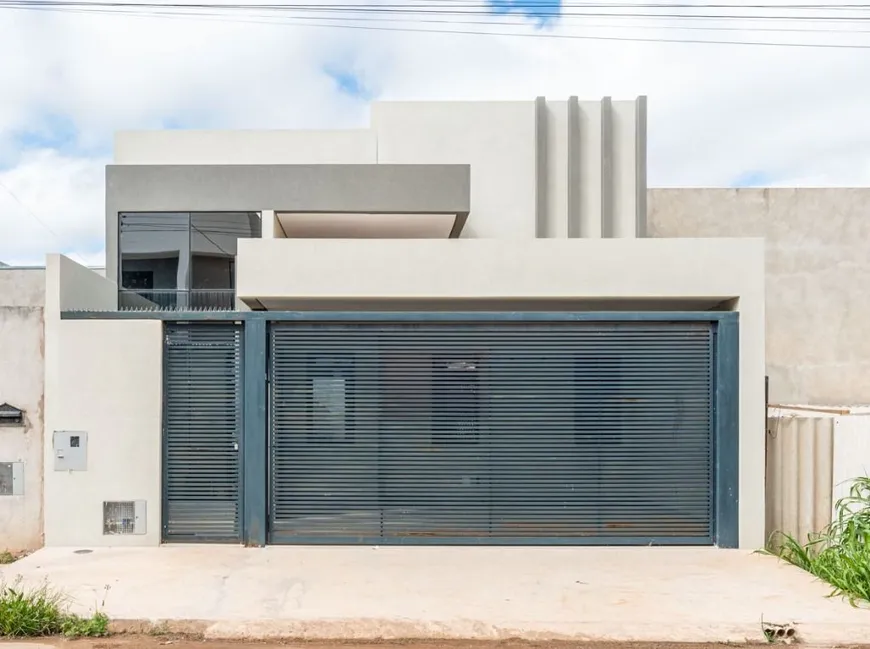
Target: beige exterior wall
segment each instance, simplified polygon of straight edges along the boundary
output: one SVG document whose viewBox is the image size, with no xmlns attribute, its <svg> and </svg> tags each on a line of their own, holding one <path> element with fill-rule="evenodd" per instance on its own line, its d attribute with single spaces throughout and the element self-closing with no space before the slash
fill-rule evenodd
<svg viewBox="0 0 870 649">
<path fill-rule="evenodd" d="M 60 320 L 60 309 L 106 308 L 111 299 L 107 280 L 64 257 L 53 255 L 48 260 L 46 273 L 45 370 L 46 420 L 44 446 L 45 545 L 54 546 L 158 545 L 160 538 L 160 445 L 162 406 L 162 322 L 151 320 Z M 102 502 L 110 500 L 145 500 L 147 504 L 147 533 L 143 536 L 104 536 L 102 532 Z M 83 471 L 54 471 L 53 431 L 81 431 L 87 433 L 87 469 Z"/>
<path fill-rule="evenodd" d="M 43 438 L 43 325 L 44 271 L 40 269 L 24 269 L 0 268 L 0 403 L 7 403 L 24 411 L 24 424 L 20 426 L 0 426 L 0 463 L 20 463 L 23 476 L 22 494 L 17 495 L 0 495 L 0 550 L 28 550 L 42 546 L 43 473 L 42 468 Z"/>
<path fill-rule="evenodd" d="M 870 284 L 870 189 L 658 189 L 649 191 L 649 235 L 656 237 L 766 237 L 766 326 L 767 372 L 770 377 L 770 401 L 778 404 L 803 403 L 826 405 L 870 403 L 870 337 L 867 333 L 870 305 L 864 297 Z"/>
<path fill-rule="evenodd" d="M 700 304 L 733 300 L 735 310 L 740 311 L 740 494 L 740 548 L 759 548 L 765 540 L 764 465 L 764 328 L 763 241 L 756 239 L 687 239 L 539 240 L 526 241 L 468 240 L 451 241 L 423 240 L 320 241 L 316 247 L 303 240 L 241 240 L 238 257 L 237 287 L 240 298 L 256 298 L 277 308 L 292 308 L 293 300 L 337 300 L 356 307 L 369 300 L 450 300 L 525 299 L 559 302 L 566 308 L 579 301 L 692 300 Z"/>
<path fill-rule="evenodd" d="M 513 102 L 434 102 L 430 103 L 394 102 L 377 103 L 372 106 L 372 125 L 378 136 L 378 162 L 396 164 L 430 163 L 435 164 L 471 164 L 471 215 L 463 232 L 463 238 L 535 238 L 536 177 L 535 101 L 517 101 Z"/>
<path fill-rule="evenodd" d="M 638 156 L 638 143 L 645 141 L 645 114 L 638 101 L 524 101 L 480 102 L 373 102 L 370 129 L 339 131 L 122 131 L 115 136 L 115 163 L 120 165 L 213 164 L 471 164 L 472 216 L 462 234 L 463 238 L 502 238 L 634 237 L 638 235 L 637 199 L 639 186 L 645 188 L 645 156 Z M 262 205 L 250 208 L 265 211 L 282 210 L 282 205 Z M 612 197 L 612 212 L 605 209 L 604 193 Z M 264 227 L 264 238 L 273 233 Z"/>
</svg>

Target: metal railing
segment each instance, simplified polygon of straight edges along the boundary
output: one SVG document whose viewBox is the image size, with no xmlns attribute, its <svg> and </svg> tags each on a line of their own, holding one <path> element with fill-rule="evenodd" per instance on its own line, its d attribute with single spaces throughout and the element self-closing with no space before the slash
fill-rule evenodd
<svg viewBox="0 0 870 649">
<path fill-rule="evenodd" d="M 119 293 L 118 308 L 122 310 L 180 311 L 185 310 L 235 310 L 235 290 L 229 289 L 150 290 L 121 289 Z"/>
</svg>

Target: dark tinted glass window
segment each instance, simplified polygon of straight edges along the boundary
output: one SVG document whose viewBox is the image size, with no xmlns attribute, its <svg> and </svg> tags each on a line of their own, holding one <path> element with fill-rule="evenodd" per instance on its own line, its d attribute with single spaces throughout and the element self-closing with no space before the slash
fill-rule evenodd
<svg viewBox="0 0 870 649">
<path fill-rule="evenodd" d="M 187 213 L 137 213 L 133 214 L 122 214 L 120 218 L 120 274 L 121 288 L 153 291 L 182 289 L 187 287 L 189 268 L 189 217 Z"/>
<path fill-rule="evenodd" d="M 235 275 L 234 260 L 237 253 L 237 242 L 239 238 L 258 238 L 260 234 L 260 218 L 257 213 L 238 212 L 234 213 L 192 213 L 190 219 L 191 275 L 191 289 L 208 290 L 233 289 Z"/>
<path fill-rule="evenodd" d="M 120 215 L 119 230 L 120 270 L 118 281 L 124 295 L 123 306 L 144 306 L 156 304 L 164 308 L 189 307 L 233 308 L 234 300 L 232 291 L 235 287 L 235 259 L 238 238 L 259 238 L 261 230 L 260 214 L 254 212 L 226 212 L 222 213 L 124 213 Z"/>
</svg>

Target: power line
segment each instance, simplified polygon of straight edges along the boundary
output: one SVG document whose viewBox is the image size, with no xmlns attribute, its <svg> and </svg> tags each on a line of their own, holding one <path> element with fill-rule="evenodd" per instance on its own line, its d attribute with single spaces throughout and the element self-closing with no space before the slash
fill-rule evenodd
<svg viewBox="0 0 870 649">
<path fill-rule="evenodd" d="M 870 14 L 853 16 L 825 15 L 706 13 L 662 13 L 614 12 L 615 8 L 641 8 L 645 9 L 680 8 L 700 9 L 717 8 L 745 9 L 749 8 L 786 9 L 805 11 L 837 10 L 862 11 L 870 10 L 870 4 L 858 5 L 742 5 L 702 4 L 696 5 L 674 4 L 609 4 L 569 5 L 588 9 L 597 7 L 612 9 L 606 12 L 596 11 L 571 12 L 562 8 L 557 10 L 550 4 L 541 3 L 540 8 L 490 5 L 486 4 L 448 5 L 402 4 L 379 4 L 375 5 L 353 4 L 275 4 L 271 5 L 253 4 L 123 2 L 100 0 L 89 1 L 77 0 L 0 0 L 0 8 L 41 9 L 76 9 L 91 10 L 102 9 L 131 12 L 144 9 L 163 12 L 217 10 L 222 13 L 249 12 L 253 10 L 281 13 L 294 12 L 357 14 L 468 16 L 482 15 L 487 16 L 510 14 L 523 15 L 543 19 L 587 18 L 591 17 L 714 20 L 755 20 L 864 22 L 870 20 Z M 521 9 L 530 10 L 526 14 Z"/>
<path fill-rule="evenodd" d="M 114 7 L 173 8 L 190 8 L 207 9 L 218 8 L 231 10 L 270 9 L 278 10 L 327 9 L 343 11 L 373 9 L 387 9 L 430 8 L 444 11 L 445 6 L 476 8 L 492 11 L 495 5 L 487 2 L 469 2 L 465 0 L 440 0 L 435 3 L 420 0 L 398 3 L 292 3 L 271 3 L 267 4 L 245 3 L 208 3 L 146 2 L 139 0 L 120 1 L 114 0 L 3 0 L 2 4 L 26 6 Z M 505 4 L 503 8 L 531 9 L 536 6 L 552 8 L 556 6 L 574 8 L 671 8 L 782 9 L 817 10 L 870 10 L 870 3 L 840 4 L 737 4 L 705 3 L 638 3 L 564 2 L 558 3 L 554 0 L 544 0 L 540 2 L 520 6 Z"/>
<path fill-rule="evenodd" d="M 407 4 L 403 5 L 361 5 L 355 4 L 333 5 L 250 5 L 203 3 L 115 2 L 100 0 L 85 2 L 78 0 L 0 0 L 0 8 L 41 9 L 105 9 L 131 12 L 142 9 L 166 12 L 184 10 L 217 10 L 223 13 L 248 12 L 252 10 L 273 12 L 277 14 L 292 12 L 393 15 L 430 16 L 490 16 L 508 13 L 523 14 L 521 10 L 507 5 L 502 12 L 498 6 L 476 4 L 463 7 L 447 9 L 441 6 Z M 524 7 L 532 11 L 525 15 L 540 19 L 590 18 L 626 18 L 765 21 L 810 21 L 863 22 L 870 21 L 870 14 L 857 16 L 732 13 L 651 13 L 603 11 L 584 11 L 580 12 L 552 9 L 547 11 Z M 626 5 L 626 8 L 643 8 L 647 9 L 672 8 L 667 5 Z M 818 11 L 822 8 L 796 5 L 790 8 L 805 11 Z M 854 11 L 870 10 L 870 5 L 839 8 Z M 724 5 L 696 5 L 692 9 L 720 7 Z M 775 5 L 752 5 L 759 8 L 779 8 Z M 601 7 L 618 8 L 620 5 L 601 5 Z M 542 9 L 549 5 L 541 5 Z"/>
<path fill-rule="evenodd" d="M 59 244 L 63 243 L 62 238 L 31 210 L 7 185 L 0 181 L 0 188 L 4 189 L 7 194 L 25 210 L 31 217 L 51 234 L 53 235 Z M 75 255 L 81 261 L 83 265 L 88 266 L 88 263 L 76 252 L 71 252 L 70 254 Z"/>
<path fill-rule="evenodd" d="M 863 34 L 870 33 L 870 29 L 843 28 L 837 29 L 826 27 L 811 28 L 801 27 L 787 27 L 723 26 L 659 24 L 589 23 L 583 22 L 581 28 L 642 30 L 713 31 L 768 32 L 823 34 Z M 413 23 L 420 24 L 443 24 L 487 26 L 491 25 L 506 26 L 521 26 L 517 19 L 509 21 L 497 20 L 475 20 L 417 19 L 409 20 L 394 16 L 384 17 L 355 17 L 351 18 L 324 16 L 292 16 L 293 20 L 305 21 L 310 20 L 345 21 L 349 20 L 359 23 L 371 22 L 393 24 Z M 227 14 L 198 12 L 128 12 L 96 9 L 92 10 L 71 10 L 67 13 L 89 14 L 126 15 L 133 17 L 178 18 L 186 17 L 199 18 L 227 18 Z M 267 20 L 257 21 L 232 19 L 217 22 L 234 22 L 281 25 L 290 23 L 275 20 L 276 16 L 261 14 L 249 14 L 247 18 L 262 18 Z"/>
<path fill-rule="evenodd" d="M 0 8 L 51 11 L 66 13 L 106 13 L 136 17 L 143 17 L 199 19 L 205 17 L 224 18 L 226 22 L 332 29 L 461 35 L 513 37 L 622 42 L 687 44 L 716 44 L 720 45 L 859 50 L 870 49 L 869 44 L 833 43 L 808 43 L 674 38 L 655 38 L 569 34 L 559 34 L 548 32 L 514 32 L 378 26 L 354 24 L 360 17 L 332 17 L 288 16 L 283 19 L 252 20 L 232 17 L 224 13 L 216 14 L 200 14 L 196 12 L 165 11 L 174 7 L 189 8 L 194 5 L 159 5 L 164 11 L 129 11 L 130 8 L 152 7 L 155 3 L 104 3 L 100 5 L 124 5 L 109 9 L 82 9 L 42 6 L 49 3 L 45 1 L 36 2 L 25 0 L 0 0 Z M 304 22 L 300 24 L 292 20 L 342 20 L 349 24 Z M 618 17 L 652 18 L 657 16 L 641 14 L 618 14 Z M 841 34 L 862 32 L 855 30 L 830 30 Z M 199 5 L 221 10 L 225 5 Z M 736 31 L 766 31 L 763 27 Z M 704 18 L 704 16 L 679 16 L 683 18 Z M 823 30 L 806 30 L 811 32 L 828 33 Z M 463 24 L 459 21 L 444 21 L 453 24 Z M 94 5 L 98 3 L 77 3 L 81 5 Z M 413 22 L 423 22 L 418 18 Z"/>
</svg>

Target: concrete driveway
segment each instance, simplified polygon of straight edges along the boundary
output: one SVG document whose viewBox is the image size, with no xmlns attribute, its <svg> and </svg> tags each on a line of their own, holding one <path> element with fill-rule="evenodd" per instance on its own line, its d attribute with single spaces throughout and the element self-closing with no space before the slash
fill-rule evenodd
<svg viewBox="0 0 870 649">
<path fill-rule="evenodd" d="M 170 628 L 199 628 L 209 637 L 369 639 L 383 638 L 542 639 L 677 642 L 763 642 L 762 622 L 796 625 L 799 640 L 813 644 L 858 643 L 870 638 L 870 610 L 854 608 L 841 599 L 826 597 L 831 590 L 807 574 L 773 558 L 742 551 L 704 548 L 271 547 L 256 549 L 226 546 L 178 545 L 155 548 L 108 548 L 76 553 L 80 548 L 46 548 L 0 571 L 7 581 L 19 574 L 28 583 L 47 581 L 73 596 L 75 609 L 84 612 L 106 600 L 102 608 L 113 619 L 170 621 Z"/>
</svg>

